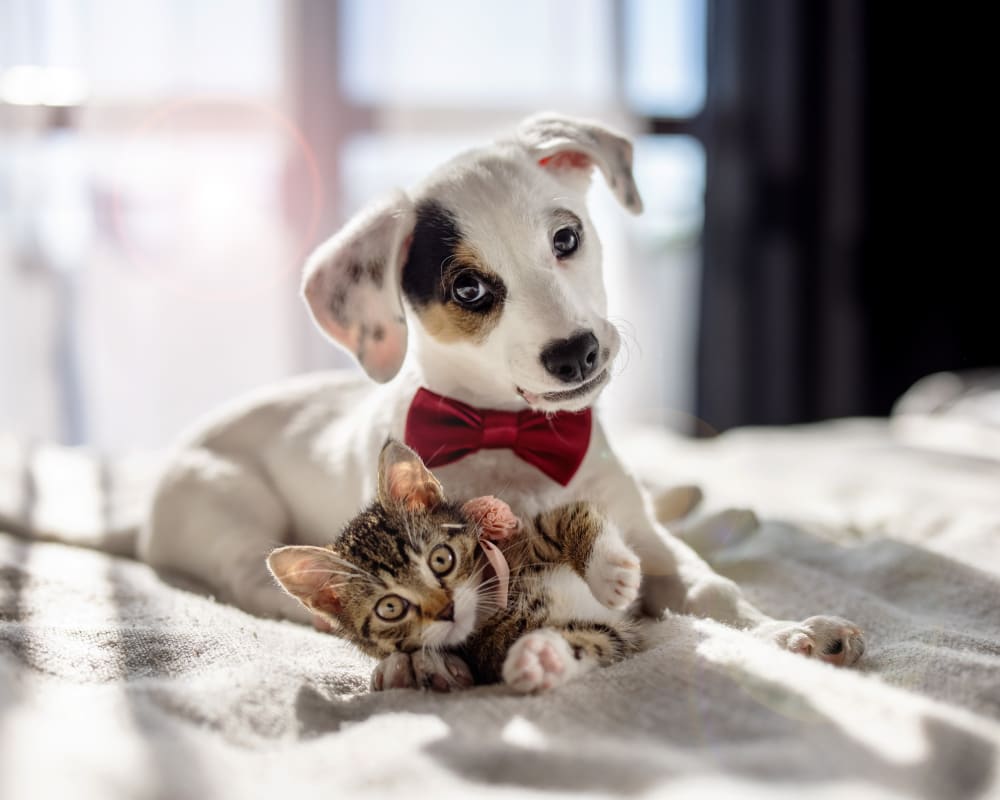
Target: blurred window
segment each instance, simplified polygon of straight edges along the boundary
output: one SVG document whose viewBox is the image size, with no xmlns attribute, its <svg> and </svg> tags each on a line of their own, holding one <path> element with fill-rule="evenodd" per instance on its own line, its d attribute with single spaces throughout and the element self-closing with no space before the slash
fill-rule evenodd
<svg viewBox="0 0 1000 800">
<path fill-rule="evenodd" d="M 625 86 L 628 103 L 632 110 L 643 115 L 679 117 L 690 116 L 699 112 L 704 103 L 706 83 L 705 76 L 706 9 L 704 0 L 628 0 L 624 7 L 624 52 Z"/>
<path fill-rule="evenodd" d="M 390 187 L 410 185 L 459 149 L 480 143 L 529 113 L 545 108 L 600 118 L 637 136 L 636 173 L 648 212 L 638 219 L 627 218 L 597 179 L 592 214 L 604 240 L 612 313 L 629 341 L 619 375 L 602 402 L 609 414 L 679 424 L 692 406 L 694 338 L 704 162 L 696 139 L 645 135 L 651 116 L 691 119 L 705 96 L 703 0 L 505 0 L 349 0 L 319 4 L 304 0 L 0 0 L 0 429 L 114 449 L 163 445 L 200 413 L 246 389 L 304 369 L 349 363 L 312 330 L 297 295 L 298 270 L 305 252 L 354 211 Z M 320 16 L 322 36 L 300 22 Z"/>
<path fill-rule="evenodd" d="M 153 99 L 197 94 L 231 98 L 259 99 L 263 96 L 277 97 L 282 88 L 282 0 L 139 0 L 3 0 L 0 4 L 0 67 L 25 66 L 66 69 L 79 75 L 88 89 L 89 105 L 132 102 L 144 104 Z"/>
<path fill-rule="evenodd" d="M 287 161 L 305 157 L 278 104 L 284 86 L 281 0 L 87 0 L 0 0 L 0 426 L 36 436 L 119 449 L 163 444 L 196 415 L 239 392 L 288 373 L 294 345 L 288 319 L 295 300 L 277 299 L 276 283 L 294 299 L 295 273 L 303 248 L 283 220 L 281 189 Z"/>
<path fill-rule="evenodd" d="M 544 107 L 548 105 L 585 104 L 596 106 L 613 106 L 615 93 L 613 4 L 602 0 L 507 0 L 491 3 L 462 0 L 347 0 L 342 5 L 342 81 L 350 97 L 360 103 L 379 106 L 440 106 L 466 109 L 473 115 L 478 107 Z"/>
</svg>

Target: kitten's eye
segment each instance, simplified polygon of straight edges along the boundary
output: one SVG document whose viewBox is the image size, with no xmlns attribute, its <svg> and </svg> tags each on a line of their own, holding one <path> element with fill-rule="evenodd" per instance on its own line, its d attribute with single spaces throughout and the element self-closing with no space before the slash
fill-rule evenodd
<svg viewBox="0 0 1000 800">
<path fill-rule="evenodd" d="M 442 544 L 437 546 L 432 550 L 428 559 L 428 563 L 431 569 L 437 576 L 442 577 L 450 573 L 454 567 L 456 559 L 453 550 L 447 545 Z"/>
<path fill-rule="evenodd" d="M 486 284 L 471 271 L 466 270 L 458 274 L 452 284 L 451 293 L 454 301 L 465 307 L 475 310 L 481 310 L 492 304 L 493 294 Z"/>
<path fill-rule="evenodd" d="M 410 605 L 407 600 L 397 595 L 388 595 L 381 598 L 375 606 L 375 612 L 378 617 L 388 622 L 397 621 L 405 615 Z"/>
<path fill-rule="evenodd" d="M 574 253 L 579 248 L 579 234 L 572 228 L 567 227 L 557 230 L 553 236 L 552 244 L 554 253 L 558 259 L 566 258 Z"/>
</svg>

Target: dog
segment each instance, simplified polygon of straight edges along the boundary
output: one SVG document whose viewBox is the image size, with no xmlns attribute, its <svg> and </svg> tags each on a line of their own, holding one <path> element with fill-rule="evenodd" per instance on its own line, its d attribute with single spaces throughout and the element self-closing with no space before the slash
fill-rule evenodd
<svg viewBox="0 0 1000 800">
<path fill-rule="evenodd" d="M 733 582 L 718 575 L 686 545 L 654 521 L 649 500 L 618 459 L 591 407 L 608 382 L 620 344 L 619 333 L 607 318 L 601 244 L 587 212 L 586 195 L 592 172 L 599 170 L 621 206 L 637 215 L 643 206 L 632 172 L 633 148 L 628 139 L 596 122 L 543 113 L 523 121 L 512 135 L 449 160 L 410 192 L 397 191 L 361 212 L 308 258 L 301 290 L 314 322 L 326 337 L 352 354 L 365 373 L 315 375 L 294 379 L 239 401 L 203 423 L 177 447 L 158 485 L 138 542 L 138 555 L 150 565 L 197 578 L 223 599 L 255 614 L 309 622 L 308 614 L 275 586 L 264 564 L 270 550 L 285 543 L 325 545 L 374 493 L 379 451 L 389 436 L 415 444 L 451 498 L 499 494 L 522 516 L 579 498 L 599 505 L 642 560 L 644 608 L 653 615 L 667 608 L 753 630 L 787 649 L 843 665 L 858 659 L 865 641 L 856 625 L 835 617 L 814 617 L 802 622 L 776 622 L 750 604 Z M 433 682 L 417 670 L 390 685 Z M 735 513 L 729 524 L 754 525 L 753 515 Z"/>
</svg>

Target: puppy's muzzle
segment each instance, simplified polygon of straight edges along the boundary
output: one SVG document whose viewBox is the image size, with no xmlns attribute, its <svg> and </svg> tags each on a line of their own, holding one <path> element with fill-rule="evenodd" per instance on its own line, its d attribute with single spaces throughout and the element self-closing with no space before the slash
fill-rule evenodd
<svg viewBox="0 0 1000 800">
<path fill-rule="evenodd" d="M 552 340 L 541 351 L 540 360 L 548 373 L 562 382 L 574 384 L 587 380 L 594 373 L 598 366 L 600 349 L 598 340 L 592 331 L 586 331 L 575 334 L 567 339 Z"/>
</svg>

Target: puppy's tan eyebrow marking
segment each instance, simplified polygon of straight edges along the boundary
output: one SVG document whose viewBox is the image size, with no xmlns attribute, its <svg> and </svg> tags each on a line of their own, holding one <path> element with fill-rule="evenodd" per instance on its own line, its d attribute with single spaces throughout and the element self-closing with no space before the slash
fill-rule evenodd
<svg viewBox="0 0 1000 800">
<path fill-rule="evenodd" d="M 487 273 L 493 273 L 486 266 L 477 249 L 466 241 L 462 240 L 455 243 L 452 256 L 441 269 L 443 274 L 458 272 L 466 268 L 472 268 Z"/>
</svg>

